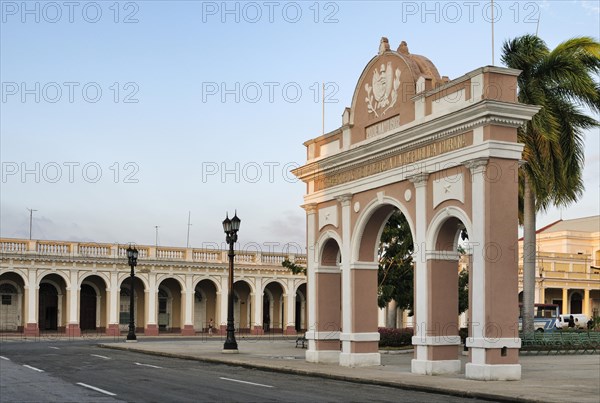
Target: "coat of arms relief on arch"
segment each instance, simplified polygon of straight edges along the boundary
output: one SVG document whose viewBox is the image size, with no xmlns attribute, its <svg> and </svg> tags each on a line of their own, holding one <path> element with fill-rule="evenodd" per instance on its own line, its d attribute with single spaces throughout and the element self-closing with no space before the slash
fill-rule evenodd
<svg viewBox="0 0 600 403">
<path fill-rule="evenodd" d="M 381 64 L 380 68 L 373 71 L 372 84 L 366 83 L 365 88 L 367 94 L 365 100 L 369 114 L 373 113 L 377 117 L 385 115 L 386 111 L 393 107 L 397 101 L 398 97 L 398 90 L 400 86 L 400 75 L 401 73 L 399 68 L 393 70 L 392 63 L 388 61 L 387 65 Z"/>
</svg>

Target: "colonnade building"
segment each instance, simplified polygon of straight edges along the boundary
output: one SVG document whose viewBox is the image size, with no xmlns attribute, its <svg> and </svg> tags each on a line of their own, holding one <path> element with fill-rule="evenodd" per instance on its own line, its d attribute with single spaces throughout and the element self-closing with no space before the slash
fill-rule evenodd
<svg viewBox="0 0 600 403">
<path fill-rule="evenodd" d="M 48 331 L 62 332 L 75 337 L 88 331 L 115 336 L 127 330 L 129 322 L 130 300 L 130 270 L 126 254 L 127 245 L 0 238 L 0 332 L 20 332 L 33 336 Z M 163 331 L 191 335 L 207 331 L 212 320 L 216 333 L 225 331 L 227 315 L 228 269 L 227 250 L 163 247 L 136 245 L 139 253 L 134 284 L 134 317 L 137 331 L 146 335 L 157 335 Z M 286 259 L 299 264 L 306 264 L 306 255 L 280 253 L 242 252 L 235 255 L 234 311 L 236 331 L 254 334 L 277 332 L 292 334 L 306 329 L 306 275 L 295 275 L 280 264 Z"/>
<path fill-rule="evenodd" d="M 559 220 L 536 231 L 537 250 L 535 266 L 536 274 L 535 303 L 554 304 L 559 305 L 561 313 L 578 314 L 583 313 L 590 317 L 600 316 L 600 215 L 573 219 Z M 522 258 L 523 254 L 523 240 L 519 239 L 520 258 L 519 265 L 519 289 L 521 298 L 523 286 L 522 282 L 523 266 Z"/>
</svg>

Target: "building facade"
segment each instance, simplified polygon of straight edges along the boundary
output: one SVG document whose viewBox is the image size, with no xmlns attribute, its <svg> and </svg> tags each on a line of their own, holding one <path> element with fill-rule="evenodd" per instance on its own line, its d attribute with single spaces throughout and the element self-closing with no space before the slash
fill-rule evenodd
<svg viewBox="0 0 600 403">
<path fill-rule="evenodd" d="M 591 316 L 599 316 L 600 308 L 600 216 L 592 216 L 583 218 L 557 221 L 537 231 L 536 278 L 535 303 L 559 304 L 561 313 L 577 314 L 581 313 Z M 522 292 L 523 286 L 522 278 L 523 274 L 523 238 L 519 242 L 519 291 Z"/>
<path fill-rule="evenodd" d="M 38 335 L 42 332 L 63 332 L 71 336 L 78 336 L 85 332 L 97 332 L 109 335 L 117 335 L 128 329 L 130 305 L 130 269 L 126 255 L 127 245 L 12 239 L 0 238 L 0 331 Z M 139 255 L 134 282 L 134 317 L 137 331 L 149 335 L 169 332 L 190 335 L 207 332 L 210 323 L 214 325 L 215 333 L 224 332 L 227 318 L 228 268 L 228 251 L 215 249 L 174 248 L 137 245 Z M 300 265 L 306 263 L 305 255 L 240 251 L 235 255 L 234 312 L 236 330 L 253 334 L 272 332 L 293 334 L 306 328 L 306 276 L 293 274 L 280 264 L 285 258 Z"/>
</svg>

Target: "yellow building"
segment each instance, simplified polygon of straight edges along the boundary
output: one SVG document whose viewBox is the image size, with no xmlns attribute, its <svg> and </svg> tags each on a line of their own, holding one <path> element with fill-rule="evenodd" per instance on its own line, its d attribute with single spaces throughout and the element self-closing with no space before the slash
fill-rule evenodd
<svg viewBox="0 0 600 403">
<path fill-rule="evenodd" d="M 591 316 L 599 316 L 600 308 L 600 215 L 582 218 L 557 221 L 536 231 L 537 247 L 535 303 L 550 303 L 559 305 L 561 313 L 581 313 Z M 523 286 L 523 238 L 519 242 L 519 289 L 521 297 Z"/>
</svg>

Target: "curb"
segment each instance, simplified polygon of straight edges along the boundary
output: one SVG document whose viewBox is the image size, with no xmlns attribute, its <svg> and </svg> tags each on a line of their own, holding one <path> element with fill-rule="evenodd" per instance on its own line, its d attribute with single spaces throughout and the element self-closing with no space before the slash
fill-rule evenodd
<svg viewBox="0 0 600 403">
<path fill-rule="evenodd" d="M 317 366 L 313 371 L 306 370 L 273 366 L 257 363 L 250 363 L 245 361 L 225 360 L 207 357 L 195 357 L 183 354 L 169 353 L 139 349 L 134 347 L 108 344 L 97 344 L 98 347 L 103 348 L 134 352 L 157 356 L 228 365 L 252 369 L 257 369 L 270 372 L 276 372 L 320 378 L 372 385 L 390 387 L 399 389 L 440 394 L 465 398 L 474 398 L 502 402 L 516 402 L 539 403 L 539 400 L 516 397 L 512 397 L 487 393 L 467 391 L 462 391 L 440 387 L 419 385 L 410 384 L 402 381 L 398 382 L 393 382 L 381 380 L 371 379 L 321 372 Z"/>
</svg>

